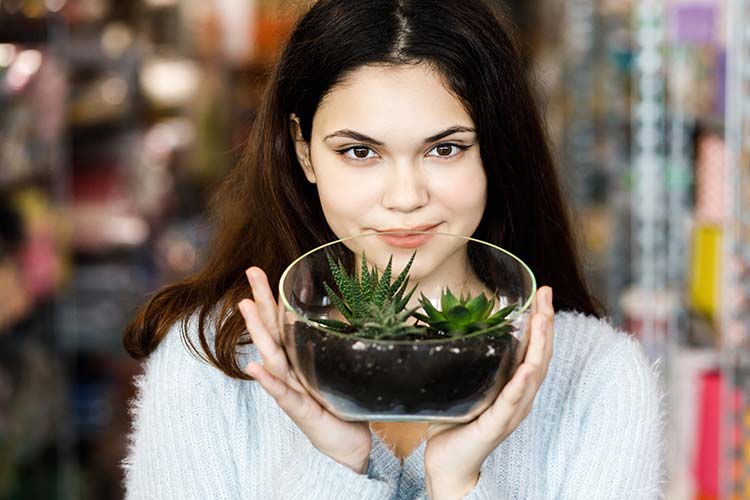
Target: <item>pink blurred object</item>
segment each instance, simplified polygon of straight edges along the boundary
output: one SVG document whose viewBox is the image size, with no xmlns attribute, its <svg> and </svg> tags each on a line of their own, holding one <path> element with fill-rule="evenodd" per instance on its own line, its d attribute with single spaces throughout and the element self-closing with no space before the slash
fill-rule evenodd
<svg viewBox="0 0 750 500">
<path fill-rule="evenodd" d="M 55 291 L 60 271 L 58 259 L 56 252 L 56 245 L 53 234 L 49 233 L 38 232 L 37 234 L 33 234 L 19 252 L 19 259 L 22 270 L 26 290 L 36 300 L 50 296 Z"/>
<path fill-rule="evenodd" d="M 724 221 L 726 208 L 725 199 L 725 141 L 716 135 L 711 134 L 701 138 L 698 144 L 696 164 L 696 209 L 695 214 L 696 220 L 700 222 L 720 224 Z"/>
<path fill-rule="evenodd" d="M 724 383 L 722 375 L 718 370 L 712 370 L 703 374 L 700 379 L 698 419 L 697 426 L 696 452 L 693 471 L 695 479 L 697 498 L 719 498 L 720 488 L 720 473 L 721 467 L 725 467 L 728 472 L 734 465 L 722 463 L 721 434 L 721 427 L 724 423 L 723 419 L 728 421 L 722 411 L 728 411 L 726 402 L 722 400 L 722 387 Z M 739 428 L 735 423 L 731 430 L 730 443 L 733 448 L 739 446 L 740 437 Z M 733 400 L 731 405 L 732 413 L 736 414 L 740 407 L 741 395 L 739 389 L 732 392 Z"/>
</svg>

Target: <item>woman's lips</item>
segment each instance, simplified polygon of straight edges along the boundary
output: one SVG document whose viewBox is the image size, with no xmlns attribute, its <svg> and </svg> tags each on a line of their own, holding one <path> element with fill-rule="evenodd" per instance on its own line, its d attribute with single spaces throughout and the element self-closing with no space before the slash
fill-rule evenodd
<svg viewBox="0 0 750 500">
<path fill-rule="evenodd" d="M 425 227 L 424 229 L 396 230 L 387 230 L 390 231 L 398 231 L 404 234 L 379 234 L 379 237 L 389 245 L 398 248 L 415 248 L 425 245 L 434 235 L 434 233 L 416 232 L 408 232 L 411 231 L 429 231 L 436 228 L 437 225 Z"/>
</svg>

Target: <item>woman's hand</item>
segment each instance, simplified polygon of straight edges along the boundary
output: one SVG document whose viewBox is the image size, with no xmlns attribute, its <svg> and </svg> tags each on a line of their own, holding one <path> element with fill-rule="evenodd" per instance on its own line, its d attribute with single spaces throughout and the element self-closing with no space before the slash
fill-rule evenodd
<svg viewBox="0 0 750 500">
<path fill-rule="evenodd" d="M 371 445 L 371 433 L 366 422 L 353 423 L 340 420 L 314 400 L 294 375 L 288 364 L 286 356 L 282 349 L 277 304 L 271 291 L 266 274 L 260 268 L 252 267 L 245 271 L 251 285 L 254 299 L 243 299 L 238 305 L 252 339 L 262 358 L 263 364 L 249 363 L 245 369 L 246 373 L 254 377 L 319 450 L 333 459 L 359 473 L 366 473 Z"/>
<path fill-rule="evenodd" d="M 429 426 L 424 458 L 425 463 L 427 492 L 431 500 L 459 499 L 469 493 L 476 485 L 481 465 L 493 450 L 511 434 L 529 413 L 538 390 L 546 375 L 552 355 L 554 311 L 552 303 L 552 288 L 542 286 L 537 292 L 532 307 L 532 315 L 527 332 L 530 337 L 528 349 L 524 361 L 492 405 L 474 420 L 466 424 L 434 424 Z"/>
</svg>

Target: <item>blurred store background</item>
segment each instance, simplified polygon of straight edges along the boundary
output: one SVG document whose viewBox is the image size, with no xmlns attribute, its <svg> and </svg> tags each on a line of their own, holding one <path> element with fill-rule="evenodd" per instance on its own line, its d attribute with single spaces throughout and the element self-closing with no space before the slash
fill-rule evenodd
<svg viewBox="0 0 750 500">
<path fill-rule="evenodd" d="M 0 0 L 0 499 L 121 499 L 121 461 L 125 451 L 131 379 L 140 369 L 121 349 L 122 328 L 151 290 L 192 272 L 200 264 L 211 230 L 202 216 L 212 189 L 235 162 L 254 116 L 262 86 L 288 32 L 307 0 Z M 598 296 L 607 306 L 612 322 L 639 337 L 651 358 L 662 363 L 668 408 L 669 500 L 750 499 L 750 29 L 750 0 L 493 0 L 505 4 L 520 26 L 533 76 L 586 253 L 586 270 Z"/>
</svg>

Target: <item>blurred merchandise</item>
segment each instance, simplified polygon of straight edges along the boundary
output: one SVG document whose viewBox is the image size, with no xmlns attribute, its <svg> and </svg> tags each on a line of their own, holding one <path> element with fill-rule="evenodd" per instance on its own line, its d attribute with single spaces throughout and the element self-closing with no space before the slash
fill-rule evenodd
<svg viewBox="0 0 750 500">
<path fill-rule="evenodd" d="M 720 362 L 715 350 L 705 347 L 699 348 L 676 345 L 670 353 L 669 379 L 673 381 L 672 389 L 667 396 L 668 405 L 673 409 L 668 436 L 670 445 L 667 452 L 668 469 L 674 473 L 667 488 L 667 498 L 691 499 L 695 498 L 696 488 L 696 463 L 700 460 L 705 460 L 704 451 L 698 448 L 698 440 L 705 439 L 704 425 L 698 423 L 700 415 L 705 407 L 699 403 L 704 400 L 701 396 L 702 381 L 707 372 L 715 371 Z"/>
<path fill-rule="evenodd" d="M 690 298 L 693 310 L 703 314 L 710 318 L 715 318 L 718 308 L 720 280 L 721 234 L 720 226 L 698 224 L 693 233 Z"/>
<path fill-rule="evenodd" d="M 642 337 L 644 331 L 648 329 L 659 342 L 667 340 L 670 317 L 674 315 L 679 303 L 679 292 L 675 290 L 666 290 L 656 293 L 650 290 L 634 286 L 625 290 L 621 297 L 619 305 L 621 309 L 623 318 L 622 328 L 638 337 Z"/>
<path fill-rule="evenodd" d="M 144 95 L 149 101 L 150 105 L 156 108 L 177 108 L 188 105 L 195 96 L 197 89 L 199 74 L 199 69 L 197 64 L 185 59 L 155 58 L 144 61 L 140 76 L 140 84 Z"/>
</svg>

